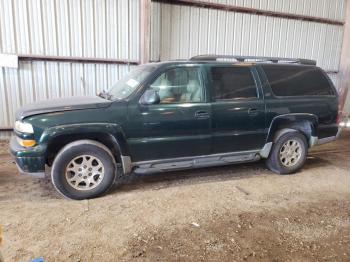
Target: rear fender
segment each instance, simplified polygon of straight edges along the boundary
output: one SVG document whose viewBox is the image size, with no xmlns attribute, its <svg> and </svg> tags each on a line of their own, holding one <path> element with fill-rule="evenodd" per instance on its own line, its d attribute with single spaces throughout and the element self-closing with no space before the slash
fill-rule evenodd
<svg viewBox="0 0 350 262">
<path fill-rule="evenodd" d="M 281 135 L 281 130 L 296 130 L 304 134 L 307 138 L 309 142 L 310 147 L 314 145 L 317 140 L 318 134 L 317 132 L 318 128 L 318 118 L 316 115 L 304 113 L 296 113 L 294 114 L 288 114 L 276 116 L 272 121 L 270 126 L 268 135 L 266 143 L 274 142 L 276 139 L 276 135 Z"/>
</svg>

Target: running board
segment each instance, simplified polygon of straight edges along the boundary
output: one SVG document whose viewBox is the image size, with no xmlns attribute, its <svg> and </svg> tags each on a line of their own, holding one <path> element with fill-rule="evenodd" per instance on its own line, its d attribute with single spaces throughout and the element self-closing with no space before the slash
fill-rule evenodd
<svg viewBox="0 0 350 262">
<path fill-rule="evenodd" d="M 205 167 L 226 165 L 236 163 L 240 163 L 256 161 L 260 159 L 259 151 L 245 151 L 247 152 L 235 153 L 217 154 L 213 155 L 194 157 L 190 157 L 169 159 L 149 161 L 134 163 L 134 172 L 137 174 L 142 174 L 162 172 L 180 170 L 185 169 L 200 168 Z"/>
</svg>

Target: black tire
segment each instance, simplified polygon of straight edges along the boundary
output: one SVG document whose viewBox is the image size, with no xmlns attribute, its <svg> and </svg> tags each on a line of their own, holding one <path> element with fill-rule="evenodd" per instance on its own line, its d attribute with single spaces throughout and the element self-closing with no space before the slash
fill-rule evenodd
<svg viewBox="0 0 350 262">
<path fill-rule="evenodd" d="M 266 161 L 267 167 L 272 171 L 278 174 L 291 174 L 296 172 L 301 169 L 305 162 L 307 157 L 308 149 L 308 144 L 305 136 L 297 131 L 292 131 L 284 134 L 280 136 L 273 146 L 269 156 Z M 282 155 L 280 158 L 280 153 L 282 148 L 288 141 L 297 141 L 300 146 L 300 157 L 296 158 L 295 163 L 286 161 Z M 291 166 L 286 166 L 283 162 L 290 163 Z M 297 152 L 299 151 L 294 151 Z"/>
<path fill-rule="evenodd" d="M 52 166 L 51 175 L 52 182 L 57 191 L 67 198 L 71 199 L 80 200 L 94 198 L 100 196 L 108 191 L 115 181 L 117 168 L 114 157 L 108 148 L 102 144 L 92 140 L 79 140 L 66 145 L 57 155 L 55 158 Z M 67 176 L 71 176 L 70 173 L 66 175 L 66 170 L 69 164 L 75 168 L 79 167 L 79 170 L 88 169 L 83 163 L 79 163 L 73 162 L 81 159 L 83 160 L 91 161 L 91 170 L 94 168 L 94 163 L 98 164 L 97 168 L 101 168 L 96 172 L 100 173 L 95 176 L 94 171 L 83 170 L 85 171 L 78 171 L 80 179 L 82 179 L 82 174 L 86 180 L 79 182 L 77 181 L 69 182 Z M 97 176 L 96 180 L 92 181 L 94 185 L 90 184 L 90 182 L 86 183 L 83 181 L 91 181 L 89 179 L 95 179 Z M 76 177 L 77 175 L 74 171 L 72 176 Z M 92 185 L 90 190 L 88 185 Z M 90 156 L 93 160 L 90 160 Z"/>
</svg>

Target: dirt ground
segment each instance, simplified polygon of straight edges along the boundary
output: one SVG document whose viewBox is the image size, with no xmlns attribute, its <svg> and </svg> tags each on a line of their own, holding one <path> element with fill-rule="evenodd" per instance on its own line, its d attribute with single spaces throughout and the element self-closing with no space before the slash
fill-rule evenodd
<svg viewBox="0 0 350 262">
<path fill-rule="evenodd" d="M 295 175 L 282 176 L 274 174 L 266 169 L 263 162 L 256 163 L 143 176 L 131 176 L 124 178 L 122 185 L 117 186 L 107 195 L 98 199 L 86 201 L 70 201 L 62 198 L 55 191 L 49 180 L 42 180 L 19 175 L 7 152 L 7 143 L 0 144 L 0 223 L 3 229 L 3 242 L 0 249 L 6 261 L 27 261 L 32 258 L 41 257 L 48 261 L 252 261 L 350 261 L 350 132 L 343 132 L 341 138 L 336 142 L 318 147 L 311 151 L 303 171 Z"/>
</svg>

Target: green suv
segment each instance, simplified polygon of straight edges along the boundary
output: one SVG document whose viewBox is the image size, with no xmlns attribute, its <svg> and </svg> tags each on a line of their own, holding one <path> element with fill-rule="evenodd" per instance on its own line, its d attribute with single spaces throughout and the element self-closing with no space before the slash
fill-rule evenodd
<svg viewBox="0 0 350 262">
<path fill-rule="evenodd" d="M 148 173 L 240 163 L 266 159 L 267 166 L 273 171 L 280 174 L 289 174 L 297 171 L 304 165 L 309 147 L 336 139 L 338 135 L 338 98 L 336 90 L 325 72 L 316 66 L 316 62 L 311 60 L 261 57 L 219 56 L 202 55 L 186 60 L 146 64 L 136 68 L 105 92 L 95 97 L 76 97 L 45 101 L 23 107 L 17 113 L 14 134 L 10 144 L 11 152 L 21 173 L 43 176 L 46 168 L 50 171 L 52 181 L 56 189 L 66 197 L 74 199 L 93 198 L 105 193 L 120 176 L 116 174 Z"/>
</svg>

